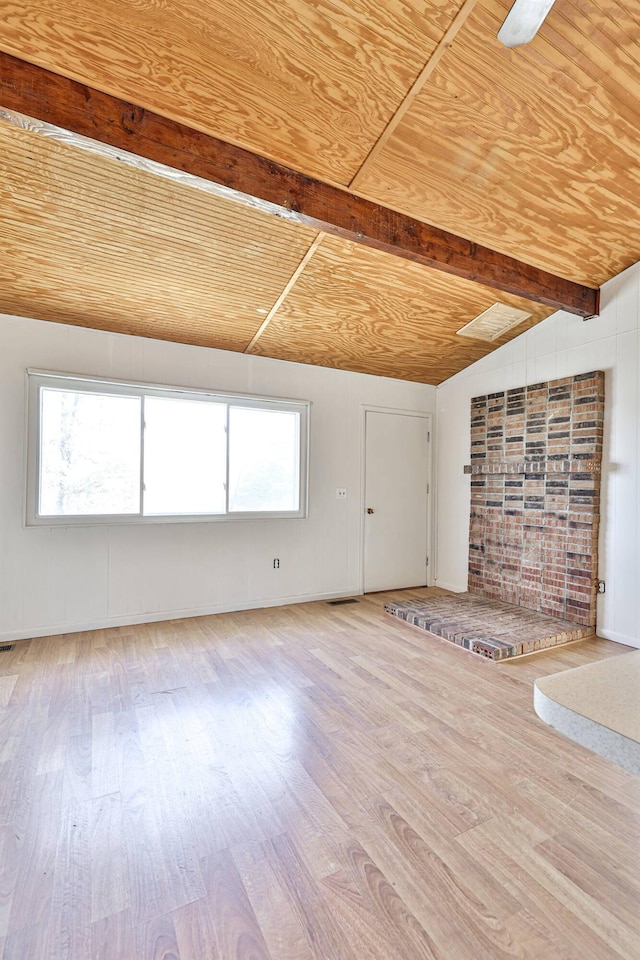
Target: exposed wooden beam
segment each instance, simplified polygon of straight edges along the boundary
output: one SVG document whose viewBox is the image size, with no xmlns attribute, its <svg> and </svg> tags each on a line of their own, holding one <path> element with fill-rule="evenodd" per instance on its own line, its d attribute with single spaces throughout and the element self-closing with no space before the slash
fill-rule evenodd
<svg viewBox="0 0 640 960">
<path fill-rule="evenodd" d="M 598 312 L 598 291 L 554 275 L 410 217 L 304 175 L 265 158 L 100 91 L 5 54 L 0 53 L 0 106 L 209 181 L 218 195 L 358 243 L 522 297 L 586 317 Z"/>
</svg>

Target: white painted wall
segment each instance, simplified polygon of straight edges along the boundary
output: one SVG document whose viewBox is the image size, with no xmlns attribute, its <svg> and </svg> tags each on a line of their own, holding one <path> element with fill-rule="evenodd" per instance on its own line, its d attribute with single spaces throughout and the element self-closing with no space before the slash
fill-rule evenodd
<svg viewBox="0 0 640 960">
<path fill-rule="evenodd" d="M 109 333 L 21 318 L 0 316 L 0 640 L 91 628 L 358 593 L 361 585 L 361 438 L 363 405 L 435 413 L 435 387 Z M 254 394 L 312 400 L 310 435 L 310 510 L 308 519 L 52 528 L 24 527 L 25 371 L 28 367 Z M 348 501 L 336 501 L 335 487 L 348 487 Z M 280 557 L 280 570 L 273 571 L 272 558 Z"/>
<path fill-rule="evenodd" d="M 469 462 L 469 400 L 475 396 L 597 369 L 605 370 L 605 424 L 599 576 L 606 581 L 606 594 L 598 599 L 598 635 L 640 647 L 640 540 L 638 527 L 640 394 L 638 388 L 640 365 L 638 326 L 640 317 L 640 264 L 636 264 L 603 286 L 600 317 L 586 322 L 561 311 L 438 387 L 437 508 L 436 583 L 456 591 L 466 590 L 470 491 L 470 477 L 463 474 L 463 465 Z"/>
</svg>

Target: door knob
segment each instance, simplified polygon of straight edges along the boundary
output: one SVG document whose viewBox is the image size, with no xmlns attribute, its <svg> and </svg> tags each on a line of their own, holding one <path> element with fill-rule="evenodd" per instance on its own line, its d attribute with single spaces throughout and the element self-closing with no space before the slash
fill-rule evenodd
<svg viewBox="0 0 640 960">
<path fill-rule="evenodd" d="M 366 511 L 368 515 L 374 514 L 374 509 L 370 507 L 368 507 Z"/>
</svg>

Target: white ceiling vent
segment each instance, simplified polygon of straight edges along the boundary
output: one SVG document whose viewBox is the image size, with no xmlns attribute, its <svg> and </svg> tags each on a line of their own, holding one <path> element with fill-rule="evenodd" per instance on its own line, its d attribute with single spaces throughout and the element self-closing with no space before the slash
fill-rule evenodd
<svg viewBox="0 0 640 960">
<path fill-rule="evenodd" d="M 463 336 L 490 342 L 494 341 L 529 317 L 532 313 L 501 303 L 497 302 L 457 331 L 457 335 Z"/>
</svg>

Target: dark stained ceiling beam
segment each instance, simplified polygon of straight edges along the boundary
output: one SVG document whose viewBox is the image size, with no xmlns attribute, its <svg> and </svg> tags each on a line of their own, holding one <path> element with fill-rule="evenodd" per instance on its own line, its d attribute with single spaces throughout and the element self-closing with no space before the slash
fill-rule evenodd
<svg viewBox="0 0 640 960">
<path fill-rule="evenodd" d="M 598 313 L 599 291 L 559 277 L 328 184 L 323 183 L 239 147 L 9 55 L 0 52 L 0 106 L 79 135 L 208 181 L 220 196 L 393 255 L 586 318 Z"/>
</svg>

